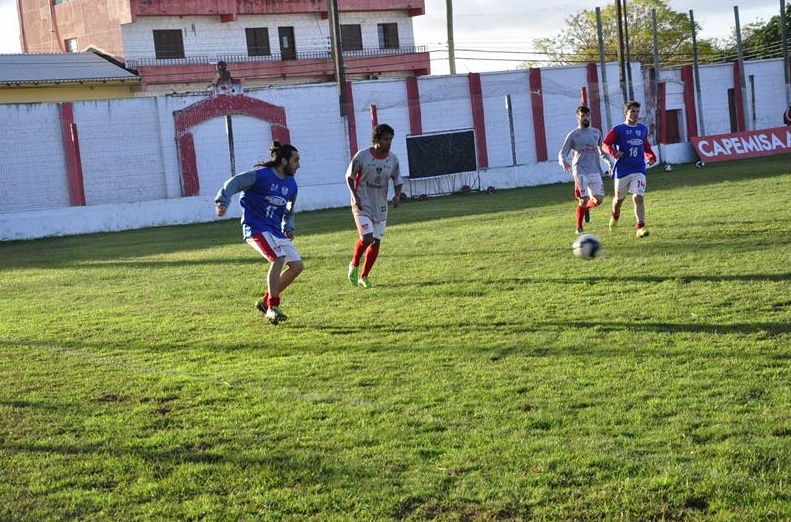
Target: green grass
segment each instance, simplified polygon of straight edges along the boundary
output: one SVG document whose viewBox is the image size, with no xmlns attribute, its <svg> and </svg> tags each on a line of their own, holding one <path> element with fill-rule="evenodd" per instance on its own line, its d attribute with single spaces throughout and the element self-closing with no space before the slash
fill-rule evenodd
<svg viewBox="0 0 791 522">
<path fill-rule="evenodd" d="M 290 321 L 274 327 L 252 309 L 263 285 L 266 264 L 243 242 L 237 221 L 0 244 L 0 520 L 29 521 L 68 520 L 354 520 L 545 521 L 568 520 L 791 520 L 791 238 L 791 172 L 787 155 L 768 159 L 650 173 L 646 203 L 650 237 L 635 239 L 630 201 L 625 204 L 620 230 L 607 232 L 608 210 L 596 209 L 586 230 L 601 236 L 603 256 L 589 262 L 572 257 L 573 202 L 568 184 L 409 201 L 393 211 L 370 291 L 352 287 L 344 276 L 356 235 L 348 209 L 299 213 L 297 244 L 307 268 L 282 299 Z"/>
</svg>

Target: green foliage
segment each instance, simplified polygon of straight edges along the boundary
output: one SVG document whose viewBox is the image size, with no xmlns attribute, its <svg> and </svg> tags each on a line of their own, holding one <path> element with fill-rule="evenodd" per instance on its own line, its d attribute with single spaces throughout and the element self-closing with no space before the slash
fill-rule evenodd
<svg viewBox="0 0 791 522">
<path fill-rule="evenodd" d="M 780 15 L 775 15 L 766 22 L 754 22 L 742 27 L 742 39 L 743 55 L 745 59 L 756 59 L 777 58 L 783 56 L 781 19 Z M 729 60 L 736 60 L 738 56 L 735 35 L 726 47 L 725 58 Z M 787 37 L 791 37 L 791 4 L 787 4 L 785 16 Z"/>
<path fill-rule="evenodd" d="M 274 327 L 252 309 L 263 284 L 266 264 L 240 239 L 237 219 L 205 224 L 0 244 L 0 521 L 218 520 L 327 521 L 790 520 L 788 472 L 791 467 L 791 298 L 790 173 L 788 156 L 650 173 L 646 198 L 650 237 L 635 239 L 627 201 L 618 230 L 607 232 L 608 210 L 596 208 L 586 229 L 603 239 L 603 256 L 590 262 L 572 256 L 574 202 L 570 183 L 406 202 L 392 212 L 370 291 L 350 286 L 345 271 L 356 236 L 348 208 L 299 213 L 297 242 L 307 268 L 282 298 L 290 321 Z"/>
<path fill-rule="evenodd" d="M 629 54 L 631 61 L 647 65 L 654 64 L 653 25 L 652 11 L 656 11 L 659 64 L 666 67 L 692 63 L 693 52 L 691 23 L 688 15 L 670 9 L 666 0 L 631 0 L 627 3 L 626 16 L 629 40 Z M 557 37 L 537 39 L 535 43 L 536 50 L 547 55 L 551 64 L 598 63 L 600 59 L 596 11 L 583 9 L 568 18 L 566 27 Z M 619 55 L 618 20 L 616 7 L 611 3 L 600 10 L 601 14 L 605 57 L 606 61 L 618 61 Z M 699 60 L 705 62 L 719 59 L 720 55 L 711 41 L 697 38 Z M 698 32 L 701 27 L 696 23 Z"/>
</svg>

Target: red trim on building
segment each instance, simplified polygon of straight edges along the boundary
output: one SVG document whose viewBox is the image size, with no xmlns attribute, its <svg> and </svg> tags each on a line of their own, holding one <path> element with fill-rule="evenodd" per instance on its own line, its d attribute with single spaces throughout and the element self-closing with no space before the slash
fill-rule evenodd
<svg viewBox="0 0 791 522">
<path fill-rule="evenodd" d="M 410 128 L 409 129 L 410 134 L 417 135 L 422 134 L 422 112 L 421 107 L 418 80 L 414 77 L 410 77 L 406 79 L 406 84 L 408 111 Z"/>
<path fill-rule="evenodd" d="M 129 0 L 129 8 L 133 17 L 144 16 L 206 16 L 239 15 L 273 15 L 317 13 L 325 20 L 327 16 L 327 3 L 322 0 L 292 0 L 284 1 L 262 0 L 191 0 L 187 1 L 163 0 Z M 425 14 L 425 0 L 343 0 L 339 6 L 339 12 L 406 11 L 410 17 Z"/>
<path fill-rule="evenodd" d="M 695 83 L 692 65 L 686 65 L 681 68 L 681 77 L 684 87 L 684 95 L 685 115 L 688 139 L 698 136 L 698 127 L 695 94 Z"/>
<path fill-rule="evenodd" d="M 245 96 L 220 95 L 203 100 L 183 109 L 173 113 L 176 130 L 176 138 L 178 143 L 179 165 L 181 170 L 182 196 L 197 196 L 200 192 L 200 184 L 193 138 L 190 130 L 195 126 L 207 120 L 231 114 L 246 115 L 270 122 L 272 139 L 284 143 L 290 143 L 290 133 L 286 123 L 286 113 L 283 107 Z M 262 145 L 262 150 L 268 150 L 269 143 Z"/>
<path fill-rule="evenodd" d="M 324 81 L 332 81 L 334 77 L 334 65 L 331 59 L 272 60 L 255 62 L 228 62 L 227 68 L 234 78 L 247 83 L 269 79 L 276 80 L 300 78 L 313 78 Z M 430 53 L 411 53 L 411 54 L 353 58 L 345 58 L 344 64 L 346 77 L 350 78 L 393 73 L 409 73 L 415 76 L 427 75 L 430 71 Z M 141 65 L 136 68 L 144 86 L 149 85 L 196 83 L 204 86 L 210 84 L 216 73 L 216 66 L 209 64 L 199 65 Z"/>
<path fill-rule="evenodd" d="M 546 132 L 544 120 L 544 114 L 541 75 L 541 68 L 531 68 L 529 71 L 529 85 L 531 96 L 531 102 L 535 137 L 536 157 L 537 161 L 548 161 L 548 156 L 546 137 Z"/>
<path fill-rule="evenodd" d="M 741 81 L 742 75 L 739 63 L 738 61 L 733 63 L 734 91 L 734 99 L 738 130 L 738 131 L 743 132 L 747 131 L 744 107 L 744 100 L 741 85 L 742 85 Z"/>
<path fill-rule="evenodd" d="M 200 191 L 200 185 L 197 166 L 196 154 L 193 136 L 191 132 L 187 132 L 177 138 L 179 166 L 181 173 L 181 180 L 182 196 L 186 197 L 199 195 Z"/>
<path fill-rule="evenodd" d="M 601 130 L 601 88 L 598 76 L 598 66 L 594 63 L 589 63 L 587 66 L 587 78 L 588 88 L 590 93 L 587 104 L 591 111 L 591 126 Z"/>
<path fill-rule="evenodd" d="M 66 173 L 70 204 L 73 206 L 86 206 L 86 201 L 84 187 L 83 171 L 82 169 L 77 126 L 74 122 L 73 105 L 70 101 L 59 105 L 63 145 L 66 167 Z"/>
<path fill-rule="evenodd" d="M 488 150 L 486 138 L 485 119 L 485 112 L 483 102 L 482 87 L 479 73 L 469 73 L 468 79 L 470 94 L 470 100 L 478 159 L 478 166 L 485 169 L 489 167 L 488 160 Z"/>
<path fill-rule="evenodd" d="M 347 81 L 343 83 L 344 94 L 345 92 L 347 122 L 349 137 L 349 145 L 352 158 L 358 150 L 358 143 L 356 131 L 356 127 L 355 108 L 353 98 L 353 91 L 351 82 Z"/>
</svg>

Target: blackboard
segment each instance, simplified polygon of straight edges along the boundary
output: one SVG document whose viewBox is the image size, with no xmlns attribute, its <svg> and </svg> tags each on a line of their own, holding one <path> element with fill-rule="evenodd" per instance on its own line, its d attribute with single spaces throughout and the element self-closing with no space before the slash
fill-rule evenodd
<svg viewBox="0 0 791 522">
<path fill-rule="evenodd" d="M 477 163 L 474 130 L 463 130 L 417 135 L 407 135 L 406 140 L 410 178 L 422 178 L 439 176 L 464 172 L 472 172 L 477 171 Z"/>
</svg>

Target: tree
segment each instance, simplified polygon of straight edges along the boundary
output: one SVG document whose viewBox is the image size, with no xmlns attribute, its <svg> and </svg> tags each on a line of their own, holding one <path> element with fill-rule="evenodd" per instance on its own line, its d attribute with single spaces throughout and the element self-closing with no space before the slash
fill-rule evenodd
<svg viewBox="0 0 791 522">
<path fill-rule="evenodd" d="M 691 27 L 689 15 L 670 10 L 665 0 L 629 0 L 626 4 L 626 20 L 629 34 L 630 60 L 646 65 L 654 64 L 652 9 L 656 9 L 657 28 L 659 47 L 658 57 L 662 66 L 674 66 L 692 63 L 693 52 Z M 567 26 L 557 37 L 537 39 L 534 44 L 537 51 L 546 55 L 549 64 L 567 64 L 596 62 L 600 60 L 596 15 L 595 10 L 582 10 L 566 19 Z M 615 62 L 618 58 L 618 20 L 615 4 L 610 5 L 601 9 L 602 26 L 605 60 Z M 722 56 L 711 41 L 697 39 L 700 62 L 716 61 Z M 696 30 L 700 29 L 696 22 Z"/>
<path fill-rule="evenodd" d="M 750 59 L 778 58 L 783 56 L 781 24 L 781 18 L 779 14 L 770 18 L 769 22 L 754 22 L 742 27 L 742 44 L 744 59 Z M 735 60 L 737 56 L 735 35 L 726 47 L 725 52 L 726 59 Z M 785 16 L 787 37 L 791 37 L 791 4 L 787 4 Z"/>
</svg>

